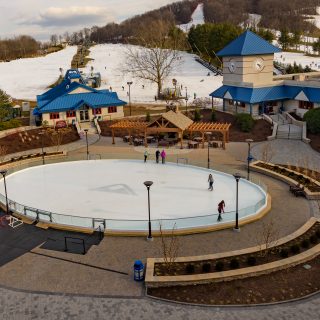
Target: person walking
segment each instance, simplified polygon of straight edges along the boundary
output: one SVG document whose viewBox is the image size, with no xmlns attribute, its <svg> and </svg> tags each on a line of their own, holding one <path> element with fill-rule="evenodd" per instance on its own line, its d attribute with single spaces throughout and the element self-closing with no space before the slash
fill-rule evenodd
<svg viewBox="0 0 320 320">
<path fill-rule="evenodd" d="M 145 164 L 149 155 L 148 151 L 146 150 L 145 149 L 144 156 L 144 160 Z"/>
<path fill-rule="evenodd" d="M 157 149 L 155 154 L 156 158 L 156 163 L 159 163 L 160 151 L 158 150 Z"/>
<path fill-rule="evenodd" d="M 221 214 L 224 213 L 225 203 L 223 199 L 218 205 L 218 213 L 219 213 L 217 221 L 221 221 L 222 219 L 222 218 Z"/>
<path fill-rule="evenodd" d="M 208 180 L 209 184 L 209 186 L 208 190 L 213 191 L 213 186 L 214 180 L 212 174 L 209 174 Z"/>
<path fill-rule="evenodd" d="M 161 155 L 162 160 L 162 164 L 165 164 L 166 153 L 164 149 L 163 149 L 160 155 Z"/>
</svg>

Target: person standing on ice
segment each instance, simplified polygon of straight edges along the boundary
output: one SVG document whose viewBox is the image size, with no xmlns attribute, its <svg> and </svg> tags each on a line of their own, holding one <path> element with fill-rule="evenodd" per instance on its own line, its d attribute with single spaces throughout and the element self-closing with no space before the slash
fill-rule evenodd
<svg viewBox="0 0 320 320">
<path fill-rule="evenodd" d="M 146 150 L 145 149 L 144 156 L 144 160 L 145 164 L 149 155 L 148 151 Z"/>
<path fill-rule="evenodd" d="M 222 218 L 221 214 L 224 213 L 225 203 L 223 199 L 218 205 L 218 213 L 219 213 L 217 221 L 221 221 L 222 219 Z"/>
<path fill-rule="evenodd" d="M 160 151 L 158 150 L 157 149 L 155 154 L 156 158 L 156 163 L 159 163 Z"/>
<path fill-rule="evenodd" d="M 212 174 L 209 174 L 208 180 L 209 184 L 209 186 L 208 190 L 213 191 L 213 186 L 214 180 Z"/>
<path fill-rule="evenodd" d="M 163 149 L 160 155 L 161 155 L 162 160 L 162 164 L 165 164 L 166 153 L 164 149 Z"/>
</svg>

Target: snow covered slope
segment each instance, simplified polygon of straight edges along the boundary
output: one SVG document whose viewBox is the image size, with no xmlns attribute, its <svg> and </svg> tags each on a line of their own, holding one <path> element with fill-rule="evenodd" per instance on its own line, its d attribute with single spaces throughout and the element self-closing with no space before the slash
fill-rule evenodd
<svg viewBox="0 0 320 320">
<path fill-rule="evenodd" d="M 59 68 L 63 68 L 64 71 L 70 67 L 72 58 L 76 51 L 76 46 L 68 47 L 55 53 L 49 54 L 43 57 L 20 59 L 7 62 L 0 62 L 0 88 L 5 91 L 14 98 L 21 99 L 35 100 L 37 94 L 43 93 L 47 88 L 50 85 L 56 81 L 60 75 Z"/>
<path fill-rule="evenodd" d="M 129 45 L 117 44 L 105 44 L 101 45 L 97 45 L 91 48 L 90 58 L 95 59 L 89 62 L 87 66 L 83 71 L 89 73 L 92 65 L 95 72 L 100 72 L 102 77 L 102 84 L 101 88 L 108 88 L 112 87 L 112 90 L 116 91 L 121 99 L 128 101 L 127 93 L 128 89 L 127 82 L 132 80 L 131 93 L 131 98 L 132 102 L 140 102 L 149 103 L 154 102 L 154 97 L 157 91 L 157 86 L 144 80 L 140 80 L 123 73 L 122 67 L 126 58 L 126 51 Z M 180 64 L 174 71 L 172 75 L 166 82 L 163 87 L 172 87 L 172 79 L 175 78 L 178 82 L 178 86 L 183 87 L 182 94 L 185 95 L 185 87 L 187 87 L 188 96 L 191 96 L 189 101 L 193 100 L 195 92 L 196 97 L 208 97 L 208 95 L 222 84 L 222 76 L 213 76 L 212 71 L 208 77 L 209 70 L 194 60 L 195 56 L 181 51 L 182 60 Z"/>
<path fill-rule="evenodd" d="M 192 26 L 193 25 L 204 24 L 205 22 L 204 20 L 203 5 L 201 2 L 197 7 L 193 13 L 191 17 L 191 21 L 189 23 L 185 24 L 178 25 L 178 26 L 182 31 L 187 32 L 189 31 Z"/>
<path fill-rule="evenodd" d="M 284 52 L 280 52 L 282 53 L 276 53 L 275 56 L 275 60 L 280 63 L 285 64 L 294 64 L 295 61 L 297 65 L 301 64 L 303 68 L 304 67 L 308 66 L 312 69 L 316 71 L 320 71 L 320 57 L 315 57 L 307 56 L 302 53 Z"/>
</svg>

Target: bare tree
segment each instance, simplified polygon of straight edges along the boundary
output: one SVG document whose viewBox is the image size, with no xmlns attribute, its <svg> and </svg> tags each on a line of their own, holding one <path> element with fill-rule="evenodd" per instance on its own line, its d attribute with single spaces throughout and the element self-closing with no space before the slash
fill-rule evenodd
<svg viewBox="0 0 320 320">
<path fill-rule="evenodd" d="M 58 36 L 55 34 L 54 34 L 50 36 L 50 41 L 53 46 L 56 46 L 58 42 Z"/>
<path fill-rule="evenodd" d="M 173 227 L 170 234 L 166 236 L 163 232 L 161 222 L 159 224 L 160 237 L 161 241 L 160 243 L 161 245 L 161 252 L 163 256 L 165 266 L 168 272 L 171 272 L 173 268 L 175 262 L 178 255 L 179 249 L 179 240 L 175 233 L 176 229 L 176 225 L 175 223 Z"/>
<path fill-rule="evenodd" d="M 258 238 L 258 244 L 260 248 L 260 255 L 264 257 L 269 258 L 268 257 L 277 243 L 277 239 L 279 238 L 279 232 L 274 221 L 275 220 L 270 219 L 272 220 L 262 222 L 261 230 L 260 230 Z"/>
<path fill-rule="evenodd" d="M 2 162 L 7 154 L 8 152 L 8 146 L 4 145 L 0 145 L 0 162 Z"/>
<path fill-rule="evenodd" d="M 274 155 L 274 151 L 273 150 L 270 142 L 266 142 L 268 143 L 263 144 L 261 152 L 261 160 L 268 163 L 271 162 L 272 159 Z"/>
<path fill-rule="evenodd" d="M 71 132 L 71 128 L 67 127 L 65 128 L 56 129 L 52 128 L 47 128 L 46 132 L 49 136 L 51 140 L 53 145 L 56 147 L 56 151 L 59 151 L 59 149 L 63 141 L 63 137 L 69 133 Z"/>
</svg>

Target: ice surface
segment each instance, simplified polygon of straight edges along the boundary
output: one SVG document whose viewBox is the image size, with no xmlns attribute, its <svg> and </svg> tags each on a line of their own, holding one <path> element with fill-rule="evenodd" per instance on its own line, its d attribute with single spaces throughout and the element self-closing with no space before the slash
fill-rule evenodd
<svg viewBox="0 0 320 320">
<path fill-rule="evenodd" d="M 51 84 L 53 84 L 58 78 L 60 74 L 59 68 L 61 68 L 65 71 L 70 68 L 73 55 L 76 53 L 76 46 L 72 46 L 59 51 L 42 57 L 21 59 L 13 60 L 9 62 L 0 62 L 0 89 L 5 91 L 14 98 L 21 99 L 36 100 L 36 96 L 45 92 Z"/>
<path fill-rule="evenodd" d="M 153 181 L 150 194 L 152 219 L 166 219 L 216 214 L 218 203 L 222 200 L 226 202 L 225 212 L 235 211 L 236 185 L 234 177 L 220 172 L 212 171 L 214 179 L 214 188 L 212 192 L 208 191 L 208 170 L 200 168 L 169 163 L 164 165 L 155 163 L 132 160 L 92 160 L 51 164 L 29 168 L 12 174 L 7 177 L 8 198 L 24 205 L 56 213 L 86 217 L 113 219 L 148 220 L 147 199 L 147 190 L 143 182 L 147 180 Z M 239 209 L 246 208 L 255 204 L 266 197 L 261 188 L 241 178 L 239 185 Z M 0 183 L 0 192 L 4 195 L 3 184 Z"/>
</svg>

